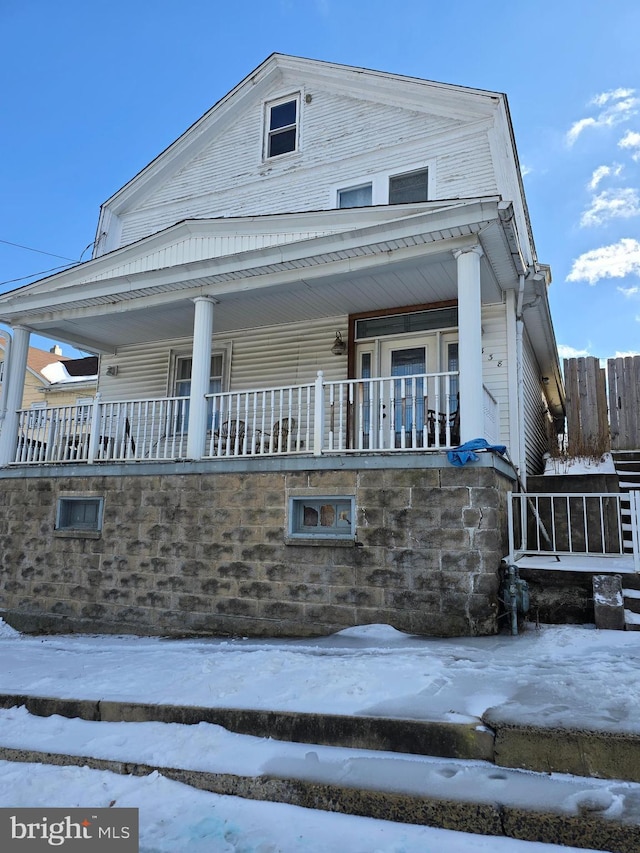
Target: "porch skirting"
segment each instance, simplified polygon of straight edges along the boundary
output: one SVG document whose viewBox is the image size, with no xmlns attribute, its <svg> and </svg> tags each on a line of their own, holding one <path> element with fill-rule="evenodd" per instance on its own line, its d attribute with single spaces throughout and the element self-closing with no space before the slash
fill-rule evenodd
<svg viewBox="0 0 640 853">
<path fill-rule="evenodd" d="M 334 632 L 358 624 L 385 623 L 405 632 L 436 636 L 485 635 L 497 631 L 499 567 L 507 548 L 506 493 L 512 484 L 501 461 L 487 455 L 479 464 L 454 469 L 443 456 L 412 467 L 410 457 L 401 461 L 350 459 L 348 467 L 333 459 L 334 468 L 299 459 L 289 468 L 280 464 L 269 470 L 225 470 L 202 467 L 183 471 L 126 467 L 126 472 L 108 472 L 92 466 L 81 473 L 43 471 L 1 478 L 0 487 L 0 615 L 11 625 L 24 631 L 133 633 L 150 635 L 311 636 Z M 295 543 L 288 535 L 288 508 L 291 497 L 343 496 L 354 499 L 356 530 L 349 542 Z M 104 498 L 102 531 L 55 531 L 58 500 L 70 496 Z"/>
</svg>

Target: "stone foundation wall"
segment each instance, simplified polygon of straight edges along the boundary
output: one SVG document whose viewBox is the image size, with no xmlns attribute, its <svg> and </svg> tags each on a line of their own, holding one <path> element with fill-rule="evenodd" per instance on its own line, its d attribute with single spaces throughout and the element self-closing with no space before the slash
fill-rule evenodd
<svg viewBox="0 0 640 853">
<path fill-rule="evenodd" d="M 458 468 L 377 468 L 373 470 L 314 470 L 148 474 L 134 472 L 111 476 L 93 473 L 82 477 L 50 476 L 0 479 L 0 614 L 13 626 L 28 631 L 98 631 L 169 635 L 309 636 L 327 633 L 358 624 L 387 623 L 402 631 L 441 636 L 485 634 L 496 632 L 499 563 L 506 552 L 506 492 L 511 482 L 493 466 Z M 349 547 L 286 543 L 286 514 L 289 495 L 354 495 L 357 512 L 357 535 Z M 54 530 L 58 497 L 70 495 L 104 496 L 104 518 L 101 534 L 62 534 Z"/>
</svg>

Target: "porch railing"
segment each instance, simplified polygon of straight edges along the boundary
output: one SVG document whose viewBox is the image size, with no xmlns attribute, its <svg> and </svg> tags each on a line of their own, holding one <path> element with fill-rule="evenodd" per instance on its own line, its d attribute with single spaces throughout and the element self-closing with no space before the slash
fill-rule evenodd
<svg viewBox="0 0 640 853">
<path fill-rule="evenodd" d="M 237 457 L 305 453 L 312 454 L 448 449 L 460 443 L 460 418 L 456 371 L 406 376 L 326 381 L 321 371 L 313 383 L 206 395 L 207 405 L 207 426 L 201 458 Z M 103 402 L 98 395 L 91 404 L 20 410 L 15 463 L 24 465 L 49 463 L 114 461 L 118 462 L 186 459 L 190 409 L 188 397 Z"/>
<path fill-rule="evenodd" d="M 633 556 L 634 570 L 640 573 L 640 490 L 627 493 L 508 493 L 509 558 L 515 560 L 524 555 L 567 556 L 571 555 L 590 556 Z"/>
</svg>

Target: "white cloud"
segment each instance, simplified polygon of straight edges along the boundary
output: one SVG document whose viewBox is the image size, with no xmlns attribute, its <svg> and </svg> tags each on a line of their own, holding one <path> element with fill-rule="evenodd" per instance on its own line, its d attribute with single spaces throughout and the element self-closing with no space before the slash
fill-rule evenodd
<svg viewBox="0 0 640 853">
<path fill-rule="evenodd" d="M 573 124 L 566 135 L 566 142 L 571 148 L 585 128 L 592 127 L 609 127 L 627 120 L 637 113 L 640 106 L 640 100 L 634 89 L 619 88 L 595 96 L 589 104 L 601 108 L 596 116 L 588 116 L 580 119 Z"/>
<path fill-rule="evenodd" d="M 608 102 L 612 100 L 619 100 L 628 98 L 634 95 L 635 89 L 630 89 L 618 88 L 595 96 L 590 103 L 599 106 L 603 106 Z"/>
<path fill-rule="evenodd" d="M 591 190 L 595 190 L 602 179 L 610 175 L 611 171 L 610 166 L 603 165 L 594 170 L 590 181 L 588 186 Z"/>
<path fill-rule="evenodd" d="M 595 190 L 599 184 L 604 178 L 618 176 L 621 174 L 623 168 L 621 164 L 614 163 L 612 166 L 602 165 L 595 169 L 589 182 L 588 187 L 591 190 Z"/>
<path fill-rule="evenodd" d="M 521 175 L 524 177 L 531 173 L 533 170 L 532 168 L 524 164 L 521 164 L 520 171 L 521 171 Z"/>
<path fill-rule="evenodd" d="M 640 133 L 628 130 L 624 137 L 619 141 L 618 145 L 620 148 L 631 149 L 631 155 L 633 160 L 640 161 Z"/>
<path fill-rule="evenodd" d="M 618 218 L 628 218 L 640 215 L 640 198 L 636 189 L 632 188 L 622 188 L 613 190 L 606 190 L 592 197 L 591 205 L 583 214 L 580 221 L 581 227 L 587 227 L 601 224 L 611 219 Z"/>
<path fill-rule="evenodd" d="M 617 290 L 621 293 L 627 298 L 630 298 L 640 293 L 640 286 L 632 286 L 627 288 L 618 286 Z"/>
<path fill-rule="evenodd" d="M 558 344 L 558 354 L 561 359 L 567 359 L 583 357 L 586 357 L 592 354 L 587 350 L 579 350 L 570 346 L 562 344 Z"/>
<path fill-rule="evenodd" d="M 640 355 L 640 352 L 634 351 L 629 351 L 621 352 L 617 351 L 613 357 L 614 358 L 621 358 L 632 357 Z M 640 316 L 635 318 L 640 321 Z"/>
<path fill-rule="evenodd" d="M 587 127 L 596 125 L 597 123 L 595 119 L 591 118 L 584 118 L 574 123 L 571 127 L 567 134 L 566 139 L 569 146 L 573 145 L 582 131 Z"/>
<path fill-rule="evenodd" d="M 618 243 L 592 250 L 581 255 L 575 260 L 566 281 L 585 281 L 592 285 L 604 278 L 622 278 L 631 274 L 640 275 L 640 242 L 630 238 L 623 238 Z"/>
</svg>

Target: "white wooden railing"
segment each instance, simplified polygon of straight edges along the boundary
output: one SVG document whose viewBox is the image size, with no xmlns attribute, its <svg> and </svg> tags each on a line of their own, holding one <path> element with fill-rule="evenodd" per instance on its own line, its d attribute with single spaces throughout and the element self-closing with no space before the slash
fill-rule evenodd
<svg viewBox="0 0 640 853">
<path fill-rule="evenodd" d="M 524 555 L 568 556 L 573 555 L 591 556 L 633 555 L 635 572 L 640 572 L 640 491 L 626 493 L 508 493 L 509 559 L 515 560 Z"/>
<path fill-rule="evenodd" d="M 206 395 L 207 405 L 207 429 L 200 458 L 254 456 L 304 453 L 312 454 L 446 449 L 458 445 L 460 432 L 456 371 L 398 377 L 326 381 L 320 371 L 314 383 Z M 102 402 L 98 394 L 92 404 L 20 410 L 15 463 L 24 465 L 62 462 L 151 461 L 186 459 L 189 428 L 189 397 Z"/>
</svg>

